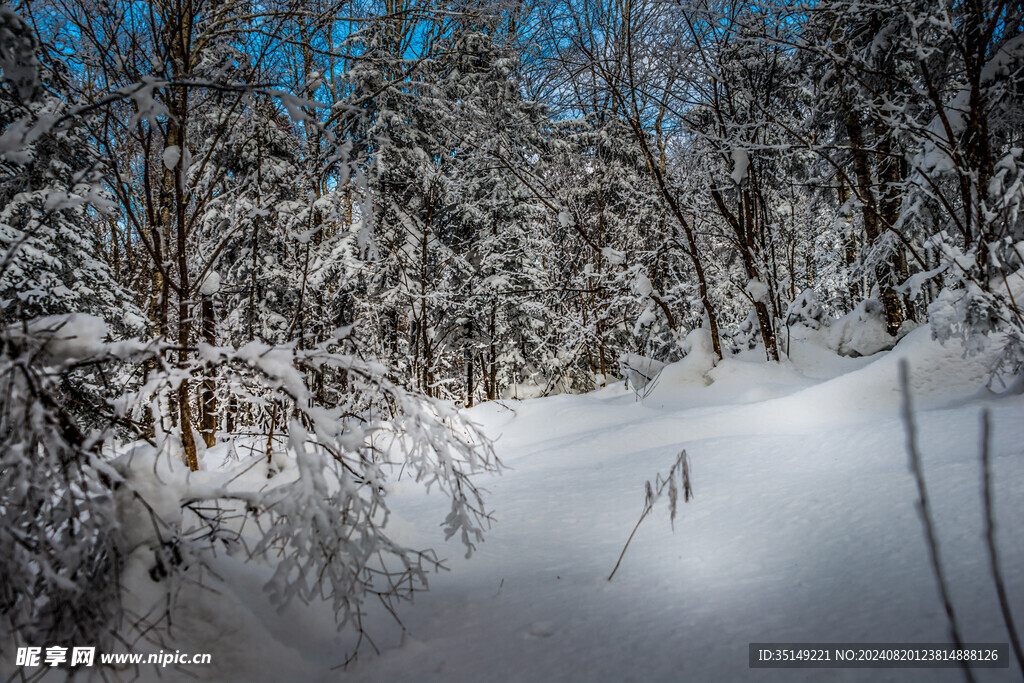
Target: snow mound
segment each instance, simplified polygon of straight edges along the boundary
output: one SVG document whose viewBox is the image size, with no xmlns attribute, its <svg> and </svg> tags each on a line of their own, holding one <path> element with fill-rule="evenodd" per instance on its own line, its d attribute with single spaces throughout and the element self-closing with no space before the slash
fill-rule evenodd
<svg viewBox="0 0 1024 683">
<path fill-rule="evenodd" d="M 911 389 L 916 406 L 920 408 L 936 408 L 951 405 L 983 392 L 991 376 L 991 368 L 996 352 L 966 356 L 961 345 L 953 342 L 943 344 L 933 338 L 928 326 L 921 326 L 911 331 L 889 352 L 873 358 L 862 367 L 780 400 L 773 406 L 778 413 L 803 420 L 818 420 L 830 416 L 839 418 L 858 412 L 892 412 L 898 410 L 902 400 L 902 392 L 899 383 L 899 363 L 905 359 L 909 364 Z"/>
<path fill-rule="evenodd" d="M 244 564 L 238 559 L 222 556 L 215 560 L 216 572 L 226 580 L 211 575 L 204 576 L 203 585 L 185 581 L 179 588 L 177 598 L 179 607 L 174 613 L 175 625 L 172 638 L 162 642 L 160 648 L 144 640 L 136 641 L 129 651 L 140 653 L 164 652 L 213 653 L 209 664 L 163 669 L 150 665 L 138 668 L 138 681 L 197 680 L 270 683 L 289 680 L 317 680 L 317 673 L 331 666 L 331 659 L 319 663 L 300 652 L 291 641 L 303 636 L 308 644 L 326 645 L 323 634 L 315 634 L 302 622 L 311 621 L 309 607 L 300 622 L 294 614 L 287 614 L 290 633 L 279 631 L 274 625 L 284 616 L 258 598 L 260 587 L 266 576 L 258 575 L 264 568 Z M 136 552 L 127 561 L 122 579 L 125 589 L 126 608 L 137 614 L 159 614 L 167 598 L 165 584 L 152 581 L 145 563 L 139 563 Z M 315 624 L 329 633 L 334 630 L 331 623 L 321 618 Z M 257 575 L 246 580 L 245 572 Z"/>
<path fill-rule="evenodd" d="M 709 385 L 712 381 L 708 376 L 709 371 L 716 366 L 717 358 L 714 352 L 710 332 L 702 327 L 690 332 L 684 341 L 682 348 L 686 355 L 680 360 L 665 366 L 651 383 L 651 388 L 647 395 L 655 405 L 664 398 L 669 397 L 680 388 L 697 386 L 701 387 Z"/>
<path fill-rule="evenodd" d="M 892 351 L 860 372 L 865 374 L 861 381 L 874 380 L 880 386 L 892 387 L 898 391 L 898 365 L 903 360 L 908 361 L 910 372 L 910 388 L 919 403 L 923 401 L 932 406 L 944 405 L 976 395 L 986 387 L 991 376 L 991 368 L 998 353 L 999 344 L 993 344 L 988 353 L 966 355 L 961 344 L 954 340 L 943 343 L 933 338 L 932 332 L 926 325 L 910 331 Z"/>
<path fill-rule="evenodd" d="M 798 427 L 805 422 L 838 419 L 852 411 L 898 411 L 902 395 L 898 381 L 900 360 L 910 361 L 912 391 L 916 403 L 924 408 L 945 406 L 982 393 L 989 381 L 996 352 L 966 356 L 960 343 L 935 341 L 927 325 L 912 329 L 887 353 L 837 355 L 836 340 L 841 339 L 840 349 L 868 351 L 884 342 L 894 344 L 894 338 L 884 333 L 884 322 L 873 318 L 870 306 L 864 315 L 834 321 L 832 326 L 816 330 L 799 324 L 789 329 L 789 337 L 781 339 L 781 347 L 789 356 L 778 363 L 767 363 L 757 354 L 744 352 L 717 362 L 707 332 L 699 329 L 686 338 L 692 350 L 680 361 L 667 365 L 649 385 L 643 403 L 647 408 L 672 409 L 769 403 L 779 416 L 779 426 Z"/>
<path fill-rule="evenodd" d="M 755 361 L 742 360 L 735 358 L 726 358 L 707 374 L 713 382 L 704 393 L 704 400 L 720 405 L 749 403 L 763 401 L 787 395 L 811 385 L 812 381 L 805 377 L 791 364 L 766 362 L 762 359 Z"/>
<path fill-rule="evenodd" d="M 832 348 L 842 356 L 868 356 L 884 350 L 892 349 L 896 342 L 895 338 L 888 334 L 887 330 L 883 305 L 877 300 L 865 299 L 852 312 L 834 321 L 831 326 L 829 341 Z"/>
<path fill-rule="evenodd" d="M 863 367 L 878 359 L 873 356 L 840 356 L 830 344 L 831 331 L 828 325 L 831 318 L 824 316 L 820 330 L 805 324 L 796 324 L 781 332 L 780 340 L 780 349 L 799 372 L 806 377 L 820 380 L 831 379 Z M 759 353 L 759 357 L 763 360 L 763 356 Z"/>
</svg>

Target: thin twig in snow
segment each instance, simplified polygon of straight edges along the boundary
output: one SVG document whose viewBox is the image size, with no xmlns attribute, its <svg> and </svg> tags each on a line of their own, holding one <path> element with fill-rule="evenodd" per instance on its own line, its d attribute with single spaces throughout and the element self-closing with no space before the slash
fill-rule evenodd
<svg viewBox="0 0 1024 683">
<path fill-rule="evenodd" d="M 659 499 L 667 486 L 669 490 L 670 506 L 670 519 L 674 526 L 674 520 L 676 515 L 678 490 L 675 480 L 677 470 L 678 470 L 683 490 L 684 502 L 688 502 L 693 496 L 692 486 L 690 480 L 687 454 L 684 449 L 680 453 L 666 478 L 662 480 L 659 474 L 656 478 L 657 492 L 653 490 L 649 480 L 645 485 L 645 503 L 643 511 L 627 540 L 612 571 L 606 580 L 611 581 L 622 561 L 629 545 L 643 521 L 651 511 L 656 500 Z"/>
<path fill-rule="evenodd" d="M 906 444 L 909 460 L 909 465 L 916 482 L 919 496 L 917 507 L 924 530 L 931 562 L 949 625 L 951 636 L 957 649 L 962 649 L 963 643 L 954 608 L 942 567 L 940 557 L 938 543 L 932 518 L 917 442 L 916 426 L 913 415 L 912 401 L 910 392 L 908 363 L 905 359 L 900 362 L 899 371 L 900 383 L 903 396 L 902 407 L 902 415 L 906 432 Z M 975 680 L 968 662 L 961 660 L 960 664 L 966 679 L 971 683 Z"/>
<path fill-rule="evenodd" d="M 1012 647 L 1020 669 L 1024 673 L 1024 656 L 1010 607 L 1000 567 L 995 535 L 995 525 L 991 479 L 990 437 L 991 431 L 989 410 L 982 411 L 982 430 L 981 453 L 983 495 L 985 518 L 985 533 L 994 585 L 996 589 L 1003 618 Z"/>
</svg>

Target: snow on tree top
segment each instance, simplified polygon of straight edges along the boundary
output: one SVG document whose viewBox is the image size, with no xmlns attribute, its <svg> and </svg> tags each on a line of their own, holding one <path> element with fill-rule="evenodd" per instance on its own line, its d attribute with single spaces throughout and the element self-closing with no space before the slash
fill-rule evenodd
<svg viewBox="0 0 1024 683">
<path fill-rule="evenodd" d="M 171 145 L 164 149 L 163 156 L 163 161 L 164 165 L 167 170 L 172 170 L 176 168 L 181 156 L 181 151 L 179 147 L 175 145 Z"/>
<path fill-rule="evenodd" d="M 210 296 L 219 292 L 221 285 L 221 277 L 216 271 L 212 270 L 205 277 L 200 285 L 199 290 L 200 294 L 206 296 Z"/>
</svg>

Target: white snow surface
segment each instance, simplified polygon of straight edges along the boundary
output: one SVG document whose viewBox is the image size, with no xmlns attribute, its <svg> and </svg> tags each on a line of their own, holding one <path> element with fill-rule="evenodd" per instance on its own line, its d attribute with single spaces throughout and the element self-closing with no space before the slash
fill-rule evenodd
<svg viewBox="0 0 1024 683">
<path fill-rule="evenodd" d="M 990 357 L 965 357 L 956 345 L 940 346 L 923 326 L 911 332 L 891 351 L 860 358 L 838 357 L 817 331 L 790 339 L 789 359 L 775 365 L 743 355 L 715 363 L 705 331 L 691 332 L 687 357 L 665 368 L 645 399 L 618 383 L 589 394 L 490 402 L 468 411 L 493 439 L 505 474 L 478 479 L 496 516 L 492 530 L 469 561 L 456 541 L 444 543 L 440 524 L 449 510 L 445 500 L 404 477 L 388 489 L 394 512 L 389 528 L 400 543 L 437 549 L 451 571 L 431 575 L 430 590 L 399 610 L 406 632 L 382 612 L 370 612 L 363 621 L 381 654 L 366 646 L 346 670 L 333 670 L 355 643 L 354 635 L 334 633 L 327 606 L 294 604 L 278 615 L 259 591 L 270 570 L 222 556 L 214 562 L 225 583 L 183 610 L 178 648 L 213 652 L 213 665 L 187 669 L 204 680 L 287 681 L 681 681 L 963 681 L 958 669 L 748 669 L 750 642 L 950 642 L 948 628 L 928 558 L 900 418 L 899 361 L 909 361 L 923 463 L 947 577 L 967 642 L 1006 642 L 983 540 L 978 451 L 980 411 L 989 407 L 993 424 L 992 471 L 1002 568 L 1018 623 L 1024 615 L 1024 396 L 997 396 L 984 389 Z M 695 498 L 680 506 L 673 531 L 664 499 L 641 525 L 613 581 L 606 580 L 643 507 L 645 482 L 667 472 L 682 448 L 688 452 Z M 1009 670 L 976 670 L 979 681 L 1020 680 L 1014 663 Z M 206 467 L 216 469 L 217 448 L 206 452 Z"/>
</svg>

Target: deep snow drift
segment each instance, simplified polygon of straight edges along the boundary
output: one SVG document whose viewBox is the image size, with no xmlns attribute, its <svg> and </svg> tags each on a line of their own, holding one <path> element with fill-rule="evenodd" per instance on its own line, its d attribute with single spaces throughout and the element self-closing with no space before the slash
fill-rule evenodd
<svg viewBox="0 0 1024 683">
<path fill-rule="evenodd" d="M 860 358 L 837 357 L 814 334 L 790 340 L 790 359 L 774 366 L 748 355 L 712 364 L 696 338 L 689 358 L 667 367 L 641 398 L 620 383 L 591 394 L 487 403 L 468 412 L 495 441 L 506 472 L 481 481 L 496 521 L 477 553 L 467 561 L 455 540 L 445 544 L 440 527 L 448 502 L 400 479 L 390 489 L 394 535 L 411 546 L 436 548 L 452 570 L 431 576 L 430 590 L 400 612 L 406 632 L 381 610 L 363 620 L 380 654 L 364 642 L 357 661 L 337 670 L 356 641 L 336 634 L 325 606 L 294 604 L 278 615 L 259 590 L 270 571 L 221 557 L 214 592 L 192 587 L 176 629 L 181 650 L 213 653 L 213 665 L 187 670 L 209 680 L 724 680 L 962 680 L 959 669 L 750 670 L 746 654 L 749 642 L 949 642 L 948 630 L 915 506 L 917 489 L 908 469 L 897 372 L 899 359 L 909 359 L 922 455 L 946 572 L 967 641 L 1006 642 L 982 537 L 978 415 L 985 406 L 992 411 L 995 501 L 1002 566 L 1019 623 L 1024 616 L 1024 397 L 999 397 L 985 390 L 988 357 L 963 358 L 955 344 L 943 347 L 918 328 L 888 352 Z M 606 580 L 644 505 L 644 482 L 667 472 L 682 448 L 689 454 L 695 499 L 681 505 L 673 532 L 665 500 L 640 527 L 613 581 Z M 977 670 L 978 680 L 1020 680 L 1013 663 L 1009 670 Z"/>
</svg>

